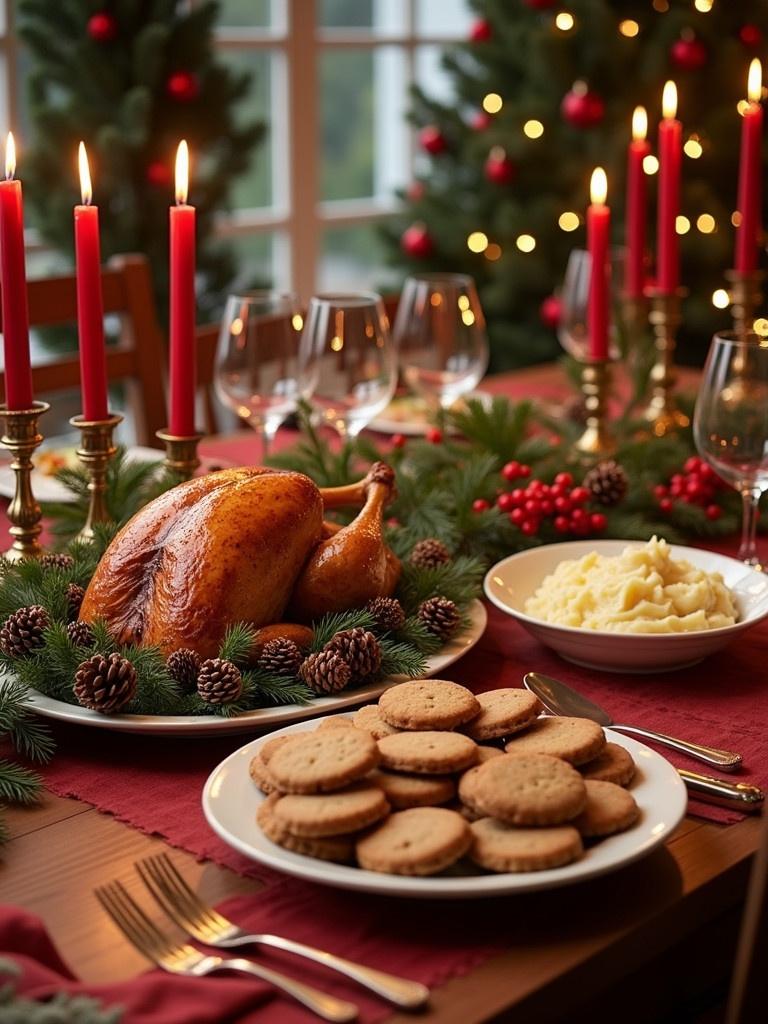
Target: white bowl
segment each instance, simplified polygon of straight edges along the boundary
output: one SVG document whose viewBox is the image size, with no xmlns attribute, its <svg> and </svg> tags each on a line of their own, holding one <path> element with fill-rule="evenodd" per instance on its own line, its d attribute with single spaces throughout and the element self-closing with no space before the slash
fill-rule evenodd
<svg viewBox="0 0 768 1024">
<path fill-rule="evenodd" d="M 586 540 L 541 546 L 513 555 L 494 565 L 486 575 L 484 583 L 485 594 L 493 604 L 519 621 L 533 636 L 571 662 L 593 669 L 631 673 L 651 673 L 690 666 L 722 648 L 736 636 L 768 616 L 768 575 L 754 570 L 733 558 L 691 547 L 671 545 L 673 559 L 682 559 L 707 572 L 719 572 L 732 593 L 739 611 L 739 619 L 734 625 L 717 629 L 661 635 L 600 631 L 551 624 L 525 614 L 524 609 L 527 600 L 562 560 L 580 558 L 594 550 L 604 556 L 617 556 L 632 542 L 619 540 Z"/>
</svg>

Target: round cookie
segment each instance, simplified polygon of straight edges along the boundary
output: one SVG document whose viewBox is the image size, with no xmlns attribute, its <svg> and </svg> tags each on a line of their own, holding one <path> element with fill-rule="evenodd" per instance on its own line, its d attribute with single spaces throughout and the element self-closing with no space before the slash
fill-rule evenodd
<svg viewBox="0 0 768 1024">
<path fill-rule="evenodd" d="M 459 798 L 473 810 L 513 825 L 551 825 L 560 824 L 577 816 L 584 808 L 586 801 L 586 789 L 584 781 L 576 770 L 560 759 L 544 754 L 515 754 L 493 759 L 462 776 L 459 785 Z"/>
<path fill-rule="evenodd" d="M 273 817 L 293 835 L 305 837 L 321 837 L 342 835 L 362 829 L 386 816 L 391 809 L 385 795 L 380 787 L 366 780 L 331 793 L 310 795 L 288 794 L 280 797 L 272 807 Z"/>
<path fill-rule="evenodd" d="M 269 769 L 278 788 L 286 793 L 312 794 L 340 789 L 361 778 L 378 765 L 379 755 L 376 744 L 371 736 L 357 729 L 340 728 L 304 734 L 301 739 L 289 744 L 284 744 L 273 753 L 269 761 Z"/>
<path fill-rule="evenodd" d="M 477 694 L 477 699 L 481 710 L 477 717 L 468 724 L 464 731 L 472 738 L 478 741 L 502 737 L 526 728 L 539 714 L 541 706 L 537 697 L 528 690 L 520 688 L 501 688 Z"/>
<path fill-rule="evenodd" d="M 356 843 L 357 860 L 362 868 L 379 872 L 412 876 L 433 875 L 449 867 L 467 851 L 472 841 L 472 836 L 467 822 L 455 811 L 433 807 L 419 807 L 396 812 Z"/>
<path fill-rule="evenodd" d="M 409 774 L 396 774 L 384 771 L 376 771 L 370 776 L 370 780 L 382 789 L 387 800 L 394 810 L 400 810 L 413 807 L 441 805 L 455 797 L 456 787 L 454 780 L 449 777 Z"/>
<path fill-rule="evenodd" d="M 588 779 L 585 783 L 587 794 L 586 806 L 573 823 L 583 837 L 602 837 L 621 831 L 631 826 L 639 816 L 639 808 L 633 796 L 626 790 L 611 782 Z"/>
<path fill-rule="evenodd" d="M 324 860 L 340 863 L 351 863 L 354 858 L 354 843 L 351 837 L 345 836 L 319 838 L 312 838 L 293 836 L 275 817 L 273 811 L 274 805 L 280 798 L 279 794 L 273 794 L 259 804 L 256 817 L 257 824 L 270 841 L 292 852 Z"/>
<path fill-rule="evenodd" d="M 541 753 L 560 758 L 574 765 L 580 765 L 595 758 L 605 747 L 606 741 L 602 728 L 596 723 L 588 719 L 571 717 L 549 716 L 536 719 L 521 735 L 513 738 L 506 746 L 507 753 Z"/>
<path fill-rule="evenodd" d="M 635 764 L 629 752 L 619 744 L 607 742 L 605 747 L 597 757 L 592 760 L 581 765 L 579 769 L 583 777 L 587 780 L 605 781 L 614 783 L 621 786 L 627 786 L 635 776 Z"/>
<path fill-rule="evenodd" d="M 430 774 L 445 774 L 460 771 L 474 764 L 477 758 L 477 746 L 470 738 L 458 733 L 431 731 L 405 731 L 394 735 L 385 737 L 379 741 L 378 745 L 382 767 L 401 771 Z"/>
<path fill-rule="evenodd" d="M 267 765 L 264 762 L 260 754 L 257 754 L 251 761 L 249 767 L 249 773 L 251 778 L 259 789 L 266 795 L 270 794 L 277 791 L 277 787 Z"/>
<path fill-rule="evenodd" d="M 435 679 L 422 679 L 405 682 L 390 688 L 379 699 L 379 712 L 386 722 L 399 729 L 424 731 L 435 730 L 451 730 L 473 719 L 480 712 L 480 705 L 472 692 L 456 683 Z"/>
<path fill-rule="evenodd" d="M 315 731 L 319 732 L 339 728 L 353 728 L 354 724 L 351 719 L 345 716 L 333 716 L 320 721 Z"/>
<path fill-rule="evenodd" d="M 486 746 L 478 746 L 477 760 L 477 764 L 482 764 L 491 759 L 499 756 L 503 756 L 504 751 L 496 747 Z"/>
<path fill-rule="evenodd" d="M 581 856 L 583 849 L 580 834 L 572 825 L 547 828 L 521 828 L 508 825 L 495 819 L 486 817 L 472 823 L 473 844 L 468 855 L 478 865 L 489 870 L 499 872 L 517 872 L 543 870 L 567 864 Z"/>
<path fill-rule="evenodd" d="M 281 735 L 275 736 L 266 741 L 259 749 L 259 755 L 266 766 L 276 751 L 287 744 L 294 743 L 298 740 L 303 739 L 303 735 L 298 734 L 294 735 Z"/>
<path fill-rule="evenodd" d="M 365 705 L 356 711 L 353 717 L 353 724 L 357 728 L 370 733 L 377 741 L 387 735 L 392 735 L 402 731 L 390 725 L 382 718 L 377 705 Z"/>
</svg>

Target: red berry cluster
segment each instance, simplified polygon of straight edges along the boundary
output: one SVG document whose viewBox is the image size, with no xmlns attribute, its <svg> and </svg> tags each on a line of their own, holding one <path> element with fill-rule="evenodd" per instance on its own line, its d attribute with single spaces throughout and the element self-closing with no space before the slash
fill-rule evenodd
<svg viewBox="0 0 768 1024">
<path fill-rule="evenodd" d="M 607 524 L 606 516 L 600 512 L 591 512 L 584 507 L 590 499 L 590 492 L 584 486 L 574 486 L 573 476 L 566 471 L 557 475 L 551 485 L 536 479 L 530 479 L 526 487 L 519 487 L 500 493 L 497 499 L 497 506 L 525 536 L 534 536 L 538 534 L 543 520 L 550 518 L 557 533 L 585 536 L 604 530 Z M 531 477 L 531 467 L 512 460 L 501 471 L 502 478 L 510 482 Z"/>
<path fill-rule="evenodd" d="M 726 486 L 709 464 L 695 455 L 685 461 L 682 473 L 672 474 L 668 485 L 660 484 L 653 488 L 654 495 L 658 501 L 659 509 L 666 514 L 672 512 L 676 500 L 701 506 L 710 520 L 718 520 L 722 514 L 722 507 L 715 501 L 717 491 Z"/>
</svg>

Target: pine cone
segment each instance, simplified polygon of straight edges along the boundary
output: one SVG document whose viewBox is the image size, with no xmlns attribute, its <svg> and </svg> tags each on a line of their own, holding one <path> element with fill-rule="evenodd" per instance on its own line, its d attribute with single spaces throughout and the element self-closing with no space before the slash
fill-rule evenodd
<svg viewBox="0 0 768 1024">
<path fill-rule="evenodd" d="M 304 659 L 304 655 L 298 646 L 291 640 L 280 636 L 267 642 L 264 646 L 256 666 L 264 671 L 279 675 L 290 676 L 296 675 Z"/>
<path fill-rule="evenodd" d="M 35 605 L 20 608 L 9 616 L 0 628 L 0 651 L 12 658 L 21 658 L 43 647 L 45 643 L 43 633 L 50 623 L 48 613 L 42 606 Z"/>
<path fill-rule="evenodd" d="M 352 680 L 359 682 L 376 673 L 381 665 L 382 656 L 381 647 L 375 635 L 361 627 L 356 627 L 336 634 L 324 647 L 324 651 L 336 653 L 344 659 L 350 668 Z"/>
<path fill-rule="evenodd" d="M 197 693 L 205 701 L 212 704 L 219 704 L 230 703 L 237 700 L 242 693 L 243 686 L 241 671 L 230 661 L 218 658 L 205 660 L 201 665 L 197 678 Z"/>
<path fill-rule="evenodd" d="M 584 399 L 581 395 L 576 395 L 571 397 L 563 404 L 561 412 L 562 417 L 576 424 L 585 425 L 587 421 L 588 414 Z"/>
<path fill-rule="evenodd" d="M 69 583 L 66 590 L 66 596 L 70 621 L 76 620 L 79 614 L 80 608 L 85 595 L 85 591 L 82 587 L 75 583 Z"/>
<path fill-rule="evenodd" d="M 350 667 L 341 655 L 334 651 L 325 650 L 311 655 L 305 659 L 298 672 L 299 678 L 312 690 L 318 694 L 331 694 L 341 691 L 350 683 L 352 676 Z"/>
<path fill-rule="evenodd" d="M 77 647 L 92 647 L 96 643 L 94 634 L 89 624 L 78 620 L 69 623 L 66 627 L 66 634 L 70 641 Z"/>
<path fill-rule="evenodd" d="M 40 559 L 40 564 L 45 568 L 53 568 L 70 569 L 74 564 L 74 559 L 70 555 L 63 553 L 58 553 L 57 552 L 44 554 Z"/>
<path fill-rule="evenodd" d="M 412 550 L 409 559 L 410 563 L 421 568 L 435 568 L 450 561 L 452 556 L 444 544 L 436 539 L 430 538 L 418 542 Z"/>
<path fill-rule="evenodd" d="M 170 654 L 167 659 L 166 666 L 170 675 L 184 691 L 191 692 L 196 689 L 198 676 L 201 665 L 201 659 L 197 653 L 187 648 L 180 648 Z"/>
<path fill-rule="evenodd" d="M 628 487 L 628 477 L 622 466 L 613 459 L 609 459 L 599 463 L 588 472 L 583 481 L 583 486 L 589 490 L 593 499 L 604 506 L 609 507 L 617 504 L 625 497 Z"/>
<path fill-rule="evenodd" d="M 396 631 L 404 626 L 405 614 L 400 602 L 396 598 L 380 597 L 367 602 L 365 608 L 373 617 L 380 628 L 387 631 Z"/>
<path fill-rule="evenodd" d="M 454 602 L 442 596 L 435 596 L 422 602 L 417 613 L 419 619 L 429 631 L 446 641 L 458 628 L 460 621 L 460 615 Z"/>
<path fill-rule="evenodd" d="M 89 709 L 105 714 L 118 712 L 129 703 L 136 693 L 137 681 L 136 670 L 132 663 L 115 651 L 107 656 L 96 654 L 79 665 L 75 674 L 74 693 L 78 703 Z"/>
</svg>

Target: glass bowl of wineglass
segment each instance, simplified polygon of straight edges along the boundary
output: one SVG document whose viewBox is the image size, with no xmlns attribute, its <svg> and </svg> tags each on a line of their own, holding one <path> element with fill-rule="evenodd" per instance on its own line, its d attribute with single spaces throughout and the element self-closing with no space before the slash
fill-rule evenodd
<svg viewBox="0 0 768 1024">
<path fill-rule="evenodd" d="M 723 479 L 734 486 L 742 496 L 743 506 L 742 537 L 738 557 L 753 568 L 763 569 L 763 562 L 757 554 L 756 535 L 760 497 L 768 487 L 768 338 L 755 334 L 724 332 L 714 336 L 707 358 L 694 412 L 693 428 L 695 444 L 700 455 Z"/>
<path fill-rule="evenodd" d="M 397 377 L 396 351 L 390 335 L 389 323 L 381 296 L 372 292 L 318 295 L 311 297 L 301 338 L 299 358 L 299 377 L 302 396 L 311 401 L 316 417 L 321 423 L 334 428 L 342 438 L 353 438 L 389 404 L 394 393 Z"/>
<path fill-rule="evenodd" d="M 587 250 L 575 249 L 570 252 L 560 297 L 561 305 L 560 321 L 557 329 L 558 339 L 564 351 L 579 362 L 587 362 L 589 358 L 589 342 L 587 328 L 587 314 L 591 268 L 591 255 Z M 623 277 L 624 249 L 614 247 L 611 251 L 611 282 L 612 305 L 615 311 Z M 618 317 L 612 316 L 609 358 L 614 359 L 620 355 L 617 336 Z"/>
<path fill-rule="evenodd" d="M 277 429 L 296 409 L 299 398 L 298 367 L 299 338 L 303 322 L 295 295 L 287 292 L 254 291 L 228 296 L 220 330 L 214 372 L 215 391 L 223 403 L 258 432 L 262 442 L 262 457 L 266 458 Z"/>
</svg>

